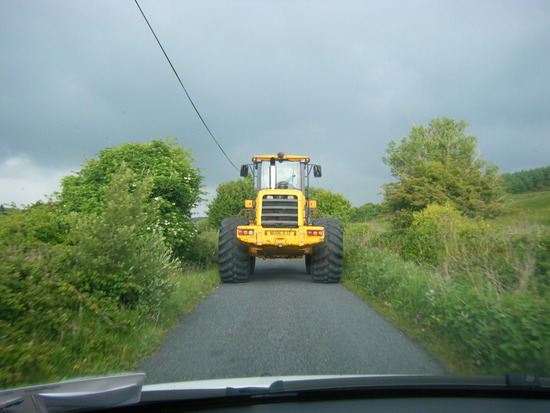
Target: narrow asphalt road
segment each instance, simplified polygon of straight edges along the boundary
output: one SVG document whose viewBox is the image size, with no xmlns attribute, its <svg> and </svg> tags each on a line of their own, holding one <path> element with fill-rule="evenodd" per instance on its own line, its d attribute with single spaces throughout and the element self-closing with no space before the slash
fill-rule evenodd
<svg viewBox="0 0 550 413">
<path fill-rule="evenodd" d="M 169 335 L 158 352 L 143 362 L 138 370 L 147 373 L 146 384 L 191 380 L 259 376 L 266 373 L 273 375 L 358 374 L 446 374 L 442 364 L 343 286 L 339 284 L 315 284 L 305 272 L 303 260 L 258 260 L 255 273 L 248 284 L 223 284 L 189 314 Z"/>
</svg>

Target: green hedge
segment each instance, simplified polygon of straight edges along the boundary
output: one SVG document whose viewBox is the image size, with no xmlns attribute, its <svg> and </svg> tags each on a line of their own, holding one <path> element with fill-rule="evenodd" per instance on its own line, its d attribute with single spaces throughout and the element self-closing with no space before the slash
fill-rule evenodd
<svg viewBox="0 0 550 413">
<path fill-rule="evenodd" d="M 550 376 L 550 301 L 547 293 L 534 289 L 505 289 L 480 272 L 449 272 L 440 267 L 431 267 L 406 260 L 394 252 L 387 249 L 365 246 L 365 240 L 370 234 L 356 230 L 347 239 L 345 270 L 345 282 L 362 295 L 377 304 L 380 310 L 392 315 L 419 338 L 453 350 L 461 361 L 451 361 L 456 372 L 473 371 L 483 374 L 532 373 L 544 376 Z"/>
<path fill-rule="evenodd" d="M 154 211 L 145 200 L 150 195 L 151 181 L 147 179 L 133 185 L 131 172 L 120 170 L 106 190 L 105 208 L 99 213 L 64 213 L 55 202 L 0 214 L 0 358 L 0 388 L 54 381 L 84 375 L 114 373 L 134 369 L 139 361 L 157 346 L 164 335 L 184 312 L 188 311 L 219 283 L 217 275 L 213 270 L 197 271 L 173 258 L 171 251 L 164 241 L 163 232 L 147 226 Z M 203 239 L 193 247 L 202 252 L 201 262 L 204 268 L 209 266 L 215 245 Z"/>
</svg>

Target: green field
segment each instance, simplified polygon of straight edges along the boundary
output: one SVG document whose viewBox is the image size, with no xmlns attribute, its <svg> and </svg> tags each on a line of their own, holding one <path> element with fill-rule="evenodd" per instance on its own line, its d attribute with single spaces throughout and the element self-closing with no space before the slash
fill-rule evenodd
<svg viewBox="0 0 550 413">
<path fill-rule="evenodd" d="M 550 226 L 550 188 L 543 191 L 530 192 L 521 194 L 508 194 L 504 200 L 504 205 L 512 210 L 510 213 L 505 216 L 498 219 L 498 221 L 502 222 L 518 220 L 521 221 L 526 221 L 535 224 L 542 224 L 546 226 Z"/>
</svg>

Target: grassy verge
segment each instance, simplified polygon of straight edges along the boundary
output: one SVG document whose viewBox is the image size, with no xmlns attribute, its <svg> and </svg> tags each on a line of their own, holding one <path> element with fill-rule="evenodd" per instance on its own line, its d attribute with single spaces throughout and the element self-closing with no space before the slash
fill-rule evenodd
<svg viewBox="0 0 550 413">
<path fill-rule="evenodd" d="M 436 272 L 432 272 L 413 263 L 405 261 L 395 254 L 375 248 L 363 250 L 360 259 L 355 258 L 353 263 L 346 263 L 345 284 L 374 307 L 440 358 L 451 371 L 457 374 L 504 374 L 512 372 L 527 372 L 546 376 L 550 375 L 550 324 L 548 317 L 550 306 L 546 299 L 527 293 L 498 292 L 492 285 L 472 280 L 455 280 L 451 278 L 443 278 Z"/>
<path fill-rule="evenodd" d="M 538 209 L 524 212 L 524 217 L 518 221 L 518 214 L 490 221 L 472 223 L 446 214 L 444 220 L 429 217 L 431 226 L 416 226 L 412 235 L 422 237 L 422 242 L 408 234 L 392 234 L 387 227 L 376 222 L 352 225 L 347 229 L 344 284 L 433 353 L 455 374 L 468 374 L 497 375 L 515 372 L 550 376 L 550 303 L 548 270 L 549 266 L 549 236 Z M 411 260 L 416 248 L 431 261 Z M 441 254 L 429 255 L 435 250 L 431 246 L 437 247 Z M 457 231 L 467 228 L 462 234 Z"/>
<path fill-rule="evenodd" d="M 443 364 L 451 374 L 468 375 L 477 375 L 482 373 L 472 360 L 468 357 L 461 356 L 459 351 L 451 342 L 431 333 L 424 328 L 419 326 L 415 319 L 397 309 L 393 308 L 391 303 L 382 300 L 370 293 L 354 280 L 350 278 L 343 279 L 345 286 L 366 302 L 387 319 L 397 326 L 411 338 L 419 343 L 428 351 L 443 363 Z"/>
</svg>

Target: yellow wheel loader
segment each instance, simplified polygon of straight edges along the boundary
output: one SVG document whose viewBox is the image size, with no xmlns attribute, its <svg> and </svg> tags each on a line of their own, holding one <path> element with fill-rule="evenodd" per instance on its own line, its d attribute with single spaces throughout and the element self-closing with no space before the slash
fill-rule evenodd
<svg viewBox="0 0 550 413">
<path fill-rule="evenodd" d="M 321 177 L 321 167 L 310 163 L 310 158 L 305 156 L 290 156 L 280 153 L 276 155 L 252 156 L 252 163 L 241 167 L 240 175 L 245 177 L 252 173 L 257 194 L 255 200 L 245 200 L 245 207 L 238 216 L 224 219 L 221 224 L 218 254 L 219 273 L 222 281 L 227 283 L 246 282 L 253 272 L 256 258 L 269 259 L 279 258 L 298 259 L 305 257 L 305 269 L 315 282 L 336 283 L 340 281 L 343 268 L 343 241 L 341 225 L 337 219 L 324 218 L 316 208 L 316 201 L 308 199 L 309 177 L 312 172 L 315 177 Z"/>
</svg>

